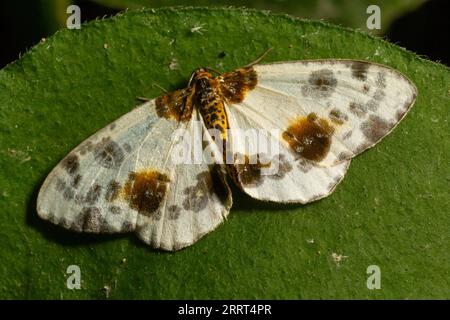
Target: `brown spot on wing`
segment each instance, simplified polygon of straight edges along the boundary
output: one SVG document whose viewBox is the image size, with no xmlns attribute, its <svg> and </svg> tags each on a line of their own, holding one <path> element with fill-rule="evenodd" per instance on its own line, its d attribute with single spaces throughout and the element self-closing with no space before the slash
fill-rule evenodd
<svg viewBox="0 0 450 320">
<path fill-rule="evenodd" d="M 332 122 L 336 124 L 341 125 L 346 121 L 348 120 L 348 116 L 338 109 L 334 108 L 329 113 L 329 117 Z"/>
<path fill-rule="evenodd" d="M 350 112 L 360 118 L 364 117 L 367 112 L 366 107 L 360 103 L 354 102 L 350 102 L 349 104 L 349 108 Z"/>
<path fill-rule="evenodd" d="M 64 199 L 67 200 L 71 200 L 73 199 L 75 194 L 73 189 L 69 187 L 68 187 L 64 190 L 63 195 Z"/>
<path fill-rule="evenodd" d="M 82 178 L 83 177 L 79 174 L 75 175 L 77 176 L 74 176 L 71 182 L 72 187 L 76 189 L 79 185 Z"/>
<path fill-rule="evenodd" d="M 292 171 L 292 165 L 286 159 L 285 155 L 284 154 L 280 154 L 278 155 L 273 157 L 272 162 L 273 165 L 277 165 L 278 167 L 278 171 L 271 175 L 268 175 L 268 178 L 276 180 L 280 180 L 284 178 L 286 174 Z"/>
<path fill-rule="evenodd" d="M 374 99 L 371 99 L 366 103 L 365 108 L 366 110 L 375 111 L 377 110 L 379 106 L 379 102 Z"/>
<path fill-rule="evenodd" d="M 384 72 L 379 72 L 377 75 L 376 83 L 377 87 L 381 88 L 385 88 L 386 86 L 386 77 Z"/>
<path fill-rule="evenodd" d="M 85 202 L 92 205 L 95 204 L 98 200 L 99 199 L 102 188 L 100 185 L 95 184 L 91 186 L 87 192 L 84 199 Z"/>
<path fill-rule="evenodd" d="M 78 170 L 80 165 L 78 156 L 75 154 L 70 154 L 63 160 L 62 165 L 67 172 L 71 175 L 75 174 Z"/>
<path fill-rule="evenodd" d="M 55 187 L 57 191 L 61 192 L 65 189 L 66 185 L 66 184 L 61 178 L 57 178 L 56 182 Z"/>
<path fill-rule="evenodd" d="M 184 194 L 186 195 L 185 199 L 183 202 L 183 208 L 186 210 L 190 210 L 196 212 L 203 210 L 206 206 L 208 202 L 208 198 L 205 190 L 195 186 L 193 187 L 189 187 L 184 190 Z"/>
<path fill-rule="evenodd" d="M 362 123 L 361 125 L 361 129 L 363 133 L 372 143 L 376 142 L 382 138 L 389 131 L 392 126 L 385 120 L 378 116 L 374 115 L 370 115 L 368 120 Z"/>
<path fill-rule="evenodd" d="M 114 201 L 118 196 L 120 192 L 121 187 L 120 183 L 114 180 L 111 180 L 108 184 L 106 189 L 105 198 L 108 201 Z"/>
<path fill-rule="evenodd" d="M 186 188 L 183 192 L 186 196 L 183 202 L 183 209 L 198 212 L 202 210 L 207 206 L 208 200 L 208 192 L 210 192 L 211 185 L 209 171 L 204 172 L 200 173 L 196 176 L 197 181 L 196 185 L 192 186 Z"/>
<path fill-rule="evenodd" d="M 92 232 L 100 232 L 102 224 L 102 218 L 100 209 L 96 207 L 87 207 L 89 208 L 84 208 L 82 213 L 83 217 L 83 231 Z"/>
<path fill-rule="evenodd" d="M 168 218 L 171 220 L 175 220 L 179 218 L 181 212 L 181 208 L 179 206 L 175 205 L 172 205 L 168 207 Z"/>
<path fill-rule="evenodd" d="M 265 167 L 270 167 L 272 162 L 265 164 L 260 161 L 260 155 L 258 154 L 251 157 L 247 155 L 236 153 L 234 156 L 234 165 L 231 165 L 231 169 L 234 171 L 234 175 L 237 179 L 239 183 L 246 187 L 257 186 L 261 184 L 263 180 L 263 176 L 261 173 L 261 169 Z"/>
<path fill-rule="evenodd" d="M 185 89 L 180 89 L 157 98 L 155 102 L 157 115 L 164 118 L 179 121 L 188 121 L 191 119 L 192 111 L 192 91 L 189 87 Z"/>
<path fill-rule="evenodd" d="M 326 98 L 330 97 L 335 90 L 337 84 L 337 80 L 332 70 L 327 69 L 323 69 L 312 72 L 309 77 L 308 83 L 302 86 L 302 93 L 304 96 L 316 98 Z"/>
<path fill-rule="evenodd" d="M 101 213 L 101 209 L 97 207 L 91 207 L 84 207 L 81 211 L 77 218 L 73 223 L 70 228 L 76 231 L 81 232 L 81 231 L 93 233 L 99 233 L 103 231 L 103 219 Z"/>
<path fill-rule="evenodd" d="M 151 216 L 158 217 L 158 209 L 166 194 L 168 187 L 169 178 L 165 175 L 155 170 L 143 170 L 138 172 L 131 172 L 123 189 L 124 198 L 128 201 L 130 207 L 136 210 L 141 214 L 147 216 Z"/>
<path fill-rule="evenodd" d="M 119 167 L 122 162 L 123 162 L 125 158 L 124 153 L 122 149 L 116 142 L 112 141 L 110 137 L 102 139 L 95 147 L 94 153 L 94 157 L 97 162 L 98 163 L 105 168 L 110 169 L 110 168 Z"/>
<path fill-rule="evenodd" d="M 282 137 L 289 145 L 291 150 L 295 153 L 308 160 L 315 161 L 320 161 L 324 159 L 328 153 L 331 145 L 332 137 L 334 130 L 333 126 L 326 119 L 320 118 L 314 113 L 310 113 L 307 117 L 299 117 L 283 132 Z"/>
<path fill-rule="evenodd" d="M 354 61 L 351 65 L 352 78 L 353 77 L 360 81 L 365 81 L 367 78 L 367 72 L 369 67 L 369 63 L 360 61 Z"/>
<path fill-rule="evenodd" d="M 309 172 L 314 167 L 311 161 L 309 161 L 305 159 L 299 159 L 299 161 L 297 165 L 298 169 L 304 173 L 305 174 Z"/>
<path fill-rule="evenodd" d="M 81 155 L 85 155 L 88 152 L 92 151 L 94 147 L 94 145 L 91 140 L 87 140 L 79 147 L 79 151 Z"/>
<path fill-rule="evenodd" d="M 234 71 L 225 73 L 219 77 L 220 81 L 220 86 L 219 86 L 221 95 L 230 103 L 239 103 L 243 101 L 247 92 L 254 89 L 257 84 L 257 74 L 253 67 L 247 67 L 245 68 L 241 68 Z"/>
<path fill-rule="evenodd" d="M 353 132 L 352 130 L 348 130 L 348 131 L 344 133 L 343 138 L 343 140 L 347 140 L 348 139 L 352 136 Z"/>
<path fill-rule="evenodd" d="M 373 96 L 373 100 L 374 99 L 378 101 L 380 101 L 384 99 L 385 95 L 385 94 L 384 90 L 380 89 L 377 89 L 374 94 Z"/>
<path fill-rule="evenodd" d="M 161 210 L 156 210 L 156 211 L 152 213 L 152 219 L 154 219 L 156 221 L 160 220 L 162 216 L 162 214 Z"/>
</svg>

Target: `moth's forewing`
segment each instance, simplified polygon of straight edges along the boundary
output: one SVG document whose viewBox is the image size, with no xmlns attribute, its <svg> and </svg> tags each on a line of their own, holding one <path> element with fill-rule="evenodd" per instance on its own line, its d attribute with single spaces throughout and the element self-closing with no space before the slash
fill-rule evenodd
<svg viewBox="0 0 450 320">
<path fill-rule="evenodd" d="M 45 181 L 39 193 L 37 204 L 37 210 L 40 217 L 68 229 L 79 232 L 100 233 L 136 232 L 141 239 L 153 247 L 168 250 L 177 250 L 189 245 L 218 226 L 227 215 L 231 206 L 231 195 L 227 185 L 219 176 L 218 169 L 204 163 L 197 164 L 187 163 L 180 164 L 174 163 L 171 153 L 175 144 L 174 131 L 184 129 L 187 135 L 192 134 L 194 120 L 198 120 L 198 116 L 180 121 L 171 117 L 172 113 L 167 111 L 160 99 L 151 101 L 135 109 L 93 135 L 76 148 L 54 168 Z"/>
</svg>

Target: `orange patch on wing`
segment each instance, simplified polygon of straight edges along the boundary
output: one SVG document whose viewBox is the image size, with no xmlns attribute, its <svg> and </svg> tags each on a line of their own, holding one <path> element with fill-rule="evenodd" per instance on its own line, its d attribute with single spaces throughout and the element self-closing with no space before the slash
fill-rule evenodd
<svg viewBox="0 0 450 320">
<path fill-rule="evenodd" d="M 179 121 L 188 121 L 191 119 L 192 111 L 192 102 L 191 91 L 188 87 L 188 89 L 182 89 L 171 92 L 156 99 L 156 111 L 158 116 Z"/>
<path fill-rule="evenodd" d="M 330 122 L 326 119 L 320 118 L 314 113 L 310 113 L 307 117 L 299 117 L 283 132 L 282 137 L 289 145 L 293 152 L 308 160 L 315 161 L 320 161 L 324 159 L 329 152 L 334 128 Z"/>
<path fill-rule="evenodd" d="M 164 198 L 168 188 L 168 182 L 170 181 L 167 175 L 161 173 L 155 170 L 142 170 L 138 172 L 131 172 L 126 183 L 123 188 L 122 191 L 124 197 L 128 202 L 130 207 L 136 210 L 143 215 L 149 216 L 156 212 Z"/>
<path fill-rule="evenodd" d="M 247 67 L 245 68 L 241 68 L 231 72 L 224 73 L 221 77 L 221 81 L 220 90 L 221 94 L 228 102 L 233 103 L 239 103 L 243 101 L 247 92 L 255 88 L 257 84 L 257 74 L 253 67 Z"/>
</svg>

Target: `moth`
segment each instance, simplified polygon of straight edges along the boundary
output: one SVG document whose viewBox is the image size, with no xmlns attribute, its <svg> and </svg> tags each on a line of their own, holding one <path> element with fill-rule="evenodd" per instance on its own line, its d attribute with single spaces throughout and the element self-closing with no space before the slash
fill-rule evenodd
<svg viewBox="0 0 450 320">
<path fill-rule="evenodd" d="M 173 251 L 189 246 L 217 227 L 226 219 L 233 203 L 229 185 L 231 181 L 251 197 L 265 201 L 305 204 L 329 196 L 346 174 L 352 158 L 372 147 L 393 130 L 415 102 L 417 90 L 413 83 L 399 72 L 386 66 L 364 61 L 332 59 L 325 60 L 293 61 L 259 64 L 259 59 L 253 63 L 230 72 L 220 73 L 207 68 L 201 68 L 194 71 L 186 87 L 147 101 L 91 136 L 72 151 L 52 170 L 41 187 L 37 201 L 37 211 L 40 217 L 72 231 L 94 233 L 118 233 L 135 232 L 140 239 L 154 248 Z M 208 148 L 209 161 L 180 162 L 174 157 L 184 136 L 200 136 L 200 148 L 189 146 L 183 149 L 190 159 L 199 159 L 198 154 Z M 229 134 L 235 129 L 257 130 L 259 134 L 242 136 Z M 274 153 L 257 151 L 262 142 L 273 147 Z M 176 135 L 181 130 L 185 133 Z"/>
</svg>

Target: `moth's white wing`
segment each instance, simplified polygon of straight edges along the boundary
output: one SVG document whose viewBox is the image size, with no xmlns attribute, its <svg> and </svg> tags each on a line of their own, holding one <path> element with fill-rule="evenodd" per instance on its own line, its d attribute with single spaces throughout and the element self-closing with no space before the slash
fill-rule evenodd
<svg viewBox="0 0 450 320">
<path fill-rule="evenodd" d="M 93 135 L 83 142 L 65 157 L 52 171 L 47 177 L 40 190 L 37 201 L 37 210 L 40 217 L 69 229 L 80 232 L 104 233 L 127 232 L 133 231 L 136 226 L 137 214 L 136 210 L 129 210 L 126 201 L 119 196 L 130 174 L 136 167 L 148 164 L 161 164 L 163 160 L 157 157 L 166 153 L 170 147 L 170 140 L 162 140 L 151 139 L 155 135 L 162 137 L 171 135 L 177 126 L 176 122 L 170 122 L 156 117 L 154 102 L 151 101 L 133 110 Z M 150 144 L 159 152 L 145 153 Z"/>
<path fill-rule="evenodd" d="M 254 198 L 269 201 L 289 203 L 308 203 L 327 196 L 332 192 L 345 175 L 351 160 L 346 160 L 339 164 L 328 167 L 321 167 L 297 157 L 283 144 L 280 130 L 274 126 L 275 118 L 257 111 L 258 105 L 251 105 L 247 99 L 242 103 L 230 105 L 226 103 L 226 110 L 230 127 L 229 134 L 229 153 L 233 155 L 235 159 L 228 159 L 227 163 L 234 160 L 235 166 L 228 166 L 229 171 L 235 181 L 241 189 Z M 247 159 L 241 158 L 247 155 Z M 242 130 L 233 130 L 238 128 Z"/>
<path fill-rule="evenodd" d="M 199 190 L 212 179 L 206 165 L 192 165 L 188 168 L 174 165 L 170 155 L 175 142 L 173 134 L 177 128 L 191 128 L 191 122 L 179 122 L 159 117 L 156 112 L 154 100 L 131 111 L 89 138 L 76 148 L 53 169 L 42 186 L 37 199 L 37 210 L 40 217 L 71 230 L 80 232 L 103 233 L 129 232 L 134 230 L 144 241 L 153 247 L 169 250 L 177 250 L 194 242 L 201 236 L 215 228 L 228 212 L 231 205 L 231 199 L 227 185 L 220 185 L 223 189 L 210 189 L 205 199 L 207 205 L 194 212 L 184 202 L 191 196 L 184 193 L 193 185 L 194 181 L 200 185 Z M 215 171 L 213 178 L 221 181 Z M 223 192 L 219 197 L 218 192 Z"/>
<path fill-rule="evenodd" d="M 295 153 L 314 161 L 320 166 L 329 166 L 351 158 L 374 145 L 394 128 L 413 104 L 417 94 L 417 90 L 413 83 L 399 72 L 388 67 L 363 61 L 343 60 L 315 60 L 311 61 L 298 61 L 258 65 L 253 66 L 257 76 L 257 86 L 247 94 L 244 103 L 250 112 L 263 114 L 276 127 L 286 132 L 284 142 L 290 144 Z M 330 145 L 323 139 L 311 139 L 311 135 L 304 136 L 300 127 L 308 123 L 320 129 L 322 137 L 331 134 Z M 316 143 L 325 145 L 323 149 L 314 149 Z"/>
<path fill-rule="evenodd" d="M 140 215 L 138 219 L 139 228 L 136 233 L 143 241 L 155 247 L 167 250 L 178 250 L 194 243 L 203 236 L 216 228 L 227 216 L 232 204 L 231 192 L 224 178 L 225 171 L 214 162 L 209 164 L 198 157 L 202 150 L 198 150 L 189 146 L 186 159 L 192 159 L 192 164 L 177 163 L 180 160 L 169 160 L 172 167 L 170 187 L 166 197 L 162 203 L 158 218 L 160 223 L 153 223 L 154 217 Z M 183 136 L 184 140 L 180 141 L 180 148 L 183 142 L 185 147 L 186 139 L 194 137 L 201 139 L 206 129 L 196 109 L 192 113 L 192 119 L 189 123 L 186 132 Z M 177 154 L 178 150 L 174 146 L 171 155 Z M 213 143 L 208 135 L 208 143 Z M 213 150 L 216 156 L 218 150 Z"/>
</svg>

